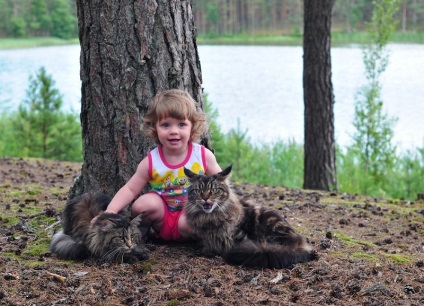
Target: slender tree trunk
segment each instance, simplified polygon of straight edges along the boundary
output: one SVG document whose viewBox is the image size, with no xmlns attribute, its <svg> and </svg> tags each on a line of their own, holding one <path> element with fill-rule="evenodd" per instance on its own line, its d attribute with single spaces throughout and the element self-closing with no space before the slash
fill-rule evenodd
<svg viewBox="0 0 424 306">
<path fill-rule="evenodd" d="M 70 192 L 70 197 L 89 191 L 98 190 L 113 194 L 133 175 L 139 162 L 148 152 L 152 145 L 140 132 L 141 119 L 147 109 L 149 101 L 159 91 L 171 88 L 186 89 L 203 108 L 200 65 L 194 33 L 194 23 L 192 9 L 192 1 L 176 0 L 110 0 L 106 1 L 94 0 L 89 1 L 77 0 L 79 35 L 81 48 L 80 61 L 81 68 L 80 75 L 82 83 L 81 120 L 82 128 L 84 160 L 81 175 L 75 183 Z"/>
<path fill-rule="evenodd" d="M 402 27 L 402 32 L 406 32 L 407 28 L 406 30 L 407 24 L 407 1 L 404 1 L 402 4 L 402 21 L 401 19 Z"/>
<path fill-rule="evenodd" d="M 287 21 L 286 23 L 287 17 L 287 5 L 286 0 L 282 0 L 281 3 L 280 20 L 281 24 L 281 28 L 286 30 L 287 26 Z"/>
<path fill-rule="evenodd" d="M 331 77 L 331 17 L 334 0 L 304 0 L 304 69 L 303 78 L 305 113 L 304 115 L 305 125 L 304 172 L 304 188 L 308 189 L 331 190 L 337 188 L 335 153 L 334 126 L 334 114 L 333 110 L 334 98 Z"/>
<path fill-rule="evenodd" d="M 417 0 L 413 0 L 413 4 L 411 5 L 413 5 L 412 20 L 412 27 L 414 34 L 417 30 L 417 8 L 418 10 L 417 4 Z"/>
</svg>

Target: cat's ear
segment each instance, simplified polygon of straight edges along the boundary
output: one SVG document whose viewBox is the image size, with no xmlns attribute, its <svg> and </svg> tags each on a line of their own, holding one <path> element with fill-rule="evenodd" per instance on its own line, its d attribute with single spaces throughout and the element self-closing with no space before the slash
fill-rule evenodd
<svg viewBox="0 0 424 306">
<path fill-rule="evenodd" d="M 221 179 L 222 180 L 226 179 L 231 172 L 232 168 L 232 164 L 217 174 L 217 177 Z"/>
<path fill-rule="evenodd" d="M 134 217 L 131 221 L 131 226 L 137 226 L 141 223 L 142 219 L 142 214 L 137 215 L 135 218 Z"/>
<path fill-rule="evenodd" d="M 186 176 L 190 179 L 194 178 L 195 176 L 196 178 L 196 174 L 192 172 L 192 171 L 185 167 L 184 168 L 184 172 Z"/>
<path fill-rule="evenodd" d="M 104 219 L 100 221 L 101 228 L 103 231 L 107 231 L 116 226 L 115 225 L 112 221 L 111 221 L 107 219 Z"/>
</svg>

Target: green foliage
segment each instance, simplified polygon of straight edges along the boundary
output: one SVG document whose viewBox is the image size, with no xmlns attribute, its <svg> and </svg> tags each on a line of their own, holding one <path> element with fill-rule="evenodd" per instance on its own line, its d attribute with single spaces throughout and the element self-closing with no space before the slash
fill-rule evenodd
<svg viewBox="0 0 424 306">
<path fill-rule="evenodd" d="M 355 194 L 360 194 L 378 196 L 383 196 L 387 195 L 384 191 L 383 187 L 375 181 L 369 172 L 364 172 L 361 163 L 360 159 L 358 156 L 358 151 L 351 147 L 347 148 L 345 153 L 339 149 L 337 151 L 337 167 L 338 177 L 339 191 Z"/>
<path fill-rule="evenodd" d="M 18 37 L 16 38 L 25 37 L 27 34 L 26 29 L 26 25 L 24 20 L 23 19 L 18 17 L 19 18 L 14 18 L 11 20 L 11 24 L 10 28 L 9 33 L 12 37 Z"/>
<path fill-rule="evenodd" d="M 76 29 L 77 19 L 72 13 L 69 2 L 66 0 L 54 0 L 54 8 L 51 13 L 52 29 L 52 36 L 58 37 L 63 39 L 67 39 L 71 38 L 76 35 Z"/>
<path fill-rule="evenodd" d="M 239 121 L 236 129 L 232 129 L 226 133 L 223 133 L 217 124 L 218 112 L 211 104 L 205 95 L 204 99 L 206 111 L 210 125 L 211 140 L 217 160 L 221 167 L 225 167 L 231 164 L 233 165 L 232 179 L 236 181 L 241 181 L 261 184 L 285 186 L 295 188 L 300 188 L 303 180 L 303 146 L 296 144 L 293 140 L 286 144 L 280 140 L 273 145 L 263 144 L 253 145 L 247 135 L 247 130 L 243 131 L 240 126 Z"/>
<path fill-rule="evenodd" d="M 381 93 L 380 77 L 387 67 L 388 61 L 388 56 L 386 48 L 387 43 L 396 26 L 393 17 L 399 5 L 399 1 L 385 0 L 377 0 L 373 1 L 374 9 L 372 17 L 372 21 L 369 27 L 370 38 L 370 42 L 363 51 L 363 61 L 365 66 L 366 76 L 368 83 L 360 88 L 356 97 L 354 122 L 352 123 L 356 129 L 353 139 L 352 153 L 356 155 L 364 178 L 370 178 L 373 182 L 372 186 L 377 186 L 386 183 L 387 175 L 387 170 L 392 168 L 395 161 L 395 148 L 391 143 L 393 136 L 393 127 L 397 119 L 388 117 L 383 111 L 383 102 L 380 97 Z M 365 184 L 360 191 L 366 194 L 370 185 Z"/>
<path fill-rule="evenodd" d="M 247 131 L 241 130 L 239 122 L 237 127 L 224 134 L 217 124 L 218 112 L 204 96 L 205 110 L 209 119 L 212 146 L 219 164 L 223 167 L 233 164 L 232 180 L 236 181 L 277 186 L 285 186 L 291 188 L 301 188 L 303 181 L 303 146 L 292 140 L 287 142 L 278 141 L 272 144 L 265 144 L 253 145 L 247 136 Z M 339 191 L 354 194 L 360 194 L 379 197 L 402 198 L 414 200 L 418 192 L 424 192 L 424 148 L 419 148 L 415 151 L 409 151 L 399 156 L 395 156 L 396 163 L 388 164 L 384 172 L 387 178 L 377 181 L 371 172 L 364 173 L 360 157 L 357 150 L 353 147 L 343 149 L 337 147 L 337 162 Z"/>
<path fill-rule="evenodd" d="M 211 2 L 207 2 L 206 5 L 206 20 L 216 27 L 220 20 L 219 16 L 220 17 L 218 8 L 215 3 Z"/>
<path fill-rule="evenodd" d="M 409 150 L 400 157 L 393 170 L 392 174 L 389 178 L 388 189 L 391 190 L 391 197 L 398 198 L 415 199 L 417 193 L 424 191 L 424 147 L 414 150 L 416 151 Z"/>
<path fill-rule="evenodd" d="M 51 27 L 51 19 L 48 11 L 47 4 L 45 0 L 32 0 L 30 4 L 30 15 L 31 17 L 28 22 L 29 28 L 36 36 L 42 34 L 47 33 Z"/>
<path fill-rule="evenodd" d="M 15 135 L 15 131 L 13 126 L 13 122 L 17 120 L 17 113 L 13 113 L 9 114 L 5 113 L 0 113 L 0 129 L 3 133 L 0 133 L 0 156 L 4 157 L 7 156 L 11 156 L 22 157 L 21 147 L 16 140 Z"/>
<path fill-rule="evenodd" d="M 0 35 L 2 36 L 19 38 L 31 36 L 35 37 L 44 36 L 44 37 L 51 36 L 67 39 L 77 37 L 77 18 L 73 0 L 0 0 Z"/>
<path fill-rule="evenodd" d="M 78 121 L 78 117 L 74 114 L 68 114 L 61 111 L 62 103 L 62 97 L 58 90 L 54 87 L 55 82 L 47 73 L 43 66 L 39 70 L 36 76 L 30 76 L 30 82 L 27 92 L 27 96 L 17 111 L 9 114 L 5 113 L 1 115 L 2 121 L 0 124 L 5 132 L 0 135 L 0 156 L 35 157 L 74 161 L 81 161 L 82 157 L 82 146 L 80 125 Z"/>
</svg>

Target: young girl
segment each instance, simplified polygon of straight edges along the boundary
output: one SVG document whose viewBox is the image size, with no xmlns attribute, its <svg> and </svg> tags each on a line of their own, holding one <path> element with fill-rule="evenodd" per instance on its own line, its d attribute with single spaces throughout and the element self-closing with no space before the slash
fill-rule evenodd
<svg viewBox="0 0 424 306">
<path fill-rule="evenodd" d="M 190 238 L 190 230 L 187 225 L 184 213 L 184 207 L 187 200 L 187 193 L 188 181 L 185 176 L 183 169 L 185 167 L 196 173 L 214 174 L 222 171 L 214 155 L 210 150 L 196 143 L 207 128 L 206 118 L 189 94 L 181 90 L 172 89 L 163 92 L 154 97 L 144 118 L 142 128 L 147 137 L 155 140 L 158 146 L 154 149 L 140 162 L 135 173 L 131 178 L 115 195 L 105 212 L 110 213 L 117 213 L 129 205 L 140 193 L 146 185 L 150 185 L 150 192 L 142 195 L 131 205 L 131 214 L 135 216 L 143 212 L 143 220 L 141 225 L 152 227 L 160 239 L 167 240 L 178 240 Z"/>
</svg>

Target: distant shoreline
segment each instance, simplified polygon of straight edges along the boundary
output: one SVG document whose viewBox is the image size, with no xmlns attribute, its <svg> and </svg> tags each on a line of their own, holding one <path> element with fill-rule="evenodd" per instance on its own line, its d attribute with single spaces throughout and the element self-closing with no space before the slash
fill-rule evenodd
<svg viewBox="0 0 424 306">
<path fill-rule="evenodd" d="M 255 45 L 286 46 L 301 46 L 304 38 L 300 35 L 254 35 L 239 34 L 237 35 L 223 35 L 219 36 L 207 35 L 201 35 L 197 37 L 196 41 L 198 45 Z M 67 40 L 51 37 L 38 37 L 36 38 L 0 38 L 0 49 L 17 49 L 50 46 L 66 45 L 75 44 L 79 44 L 79 38 Z M 368 37 L 367 33 L 337 33 L 332 34 L 332 46 L 355 44 L 362 44 L 366 43 Z M 399 33 L 394 34 L 390 43 L 401 43 L 424 44 L 424 33 Z"/>
</svg>

